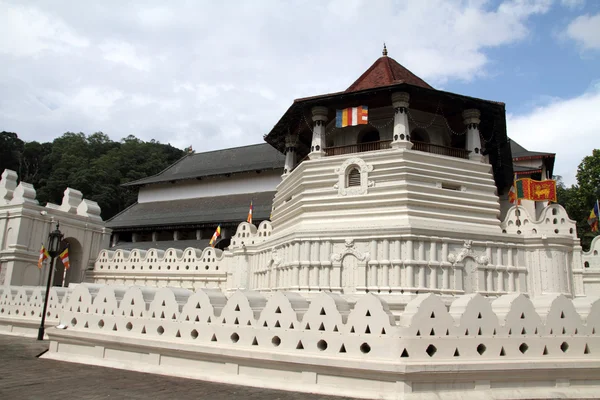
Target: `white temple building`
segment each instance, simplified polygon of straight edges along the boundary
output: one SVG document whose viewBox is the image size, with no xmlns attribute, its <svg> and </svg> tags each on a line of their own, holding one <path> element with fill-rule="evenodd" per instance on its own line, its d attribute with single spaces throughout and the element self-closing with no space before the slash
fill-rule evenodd
<svg viewBox="0 0 600 400">
<path fill-rule="evenodd" d="M 264 139 L 278 153 L 261 165 L 243 162 L 239 168 L 212 173 L 194 168 L 190 157 L 155 176 L 133 184 L 142 185 L 138 203 L 108 222 L 115 231 L 132 235 L 129 247 L 113 238 L 112 246 L 101 251 L 83 283 L 66 289 L 52 288 L 49 319 L 61 327 L 46 330 L 51 342 L 47 358 L 246 385 L 367 398 L 398 399 L 594 398 L 600 390 L 600 238 L 593 239 L 591 251 L 583 253 L 573 222 L 559 204 L 511 206 L 506 197 L 515 175 L 548 178 L 552 173 L 554 155 L 529 152 L 507 138 L 504 104 L 436 90 L 386 55 L 381 57 L 345 91 L 296 100 Z M 219 205 L 204 211 L 185 211 L 184 201 L 220 196 L 225 211 L 243 221 L 242 204 L 275 193 L 258 224 L 241 223 L 229 234 L 227 246 L 199 248 L 192 243 L 206 238 L 202 230 L 222 222 Z M 0 293 L 0 330 L 22 334 L 39 317 L 44 288 L 4 287 Z M 369 124 L 336 128 L 336 110 L 367 106 Z M 135 247 L 139 243 L 160 243 L 160 234 L 175 245 L 168 247 L 154 245 Z M 240 183 L 235 194 L 221 176 Z M 259 145 L 250 150 L 273 155 L 272 149 Z M 242 148 L 221 151 L 244 158 Z M 163 215 L 160 207 L 181 204 Z M 178 218 L 188 215 L 192 221 L 182 225 Z M 180 241 L 179 229 L 191 236 Z"/>
</svg>

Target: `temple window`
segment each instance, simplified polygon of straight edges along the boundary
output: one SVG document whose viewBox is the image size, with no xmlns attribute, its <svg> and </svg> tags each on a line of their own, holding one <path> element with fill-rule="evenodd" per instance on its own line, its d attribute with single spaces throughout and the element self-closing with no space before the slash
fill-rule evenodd
<svg viewBox="0 0 600 400">
<path fill-rule="evenodd" d="M 361 175 L 359 170 L 358 167 L 351 167 L 348 172 L 347 177 L 347 183 L 346 187 L 354 187 L 361 186 Z"/>
<path fill-rule="evenodd" d="M 360 132 L 358 136 L 357 141 L 358 144 L 376 142 L 380 141 L 380 136 L 378 130 L 373 128 L 368 128 Z"/>
<path fill-rule="evenodd" d="M 414 141 L 426 143 L 431 143 L 430 138 L 428 133 L 425 129 L 419 128 L 415 128 L 411 133 L 411 140 Z"/>
</svg>

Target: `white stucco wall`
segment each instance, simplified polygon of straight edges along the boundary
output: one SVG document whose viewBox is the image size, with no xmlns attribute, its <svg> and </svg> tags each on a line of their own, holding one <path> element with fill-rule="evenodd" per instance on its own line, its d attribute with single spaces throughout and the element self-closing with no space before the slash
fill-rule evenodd
<svg viewBox="0 0 600 400">
<path fill-rule="evenodd" d="M 83 198 L 82 193 L 67 187 L 61 205 L 49 203 L 44 208 L 37 203 L 35 190 L 32 185 L 22 182 L 16 187 L 17 176 L 14 171 L 5 170 L 0 181 L 0 254 L 0 285 L 41 285 L 46 281 L 49 260 L 41 270 L 37 266 L 41 244 L 47 245 L 49 231 L 55 230 L 56 223 L 60 223 L 60 229 L 69 245 L 71 266 L 67 281 L 74 283 L 82 281 L 88 268 L 93 266 L 99 251 L 108 246 L 111 231 L 105 228 L 100 215 L 100 209 L 97 203 Z M 59 272 L 63 269 L 57 263 Z"/>
<path fill-rule="evenodd" d="M 534 159 L 532 160 L 522 160 L 514 161 L 514 165 L 531 168 L 540 168 L 541 165 L 542 167 L 543 161 L 539 159 Z"/>
<path fill-rule="evenodd" d="M 263 192 L 266 191 L 274 191 L 276 187 L 281 181 L 281 176 L 282 170 L 277 169 L 272 171 L 264 171 L 260 173 L 252 172 L 236 174 L 226 177 L 221 176 L 205 178 L 201 180 L 191 180 L 179 181 L 174 183 L 156 184 L 146 187 L 141 187 L 138 196 L 138 202 L 140 203 L 175 200 L 236 194 Z"/>
</svg>

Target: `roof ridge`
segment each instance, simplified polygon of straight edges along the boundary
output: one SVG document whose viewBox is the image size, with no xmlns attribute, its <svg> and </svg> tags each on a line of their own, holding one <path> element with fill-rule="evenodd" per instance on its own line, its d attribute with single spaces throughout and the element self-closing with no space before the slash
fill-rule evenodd
<svg viewBox="0 0 600 400">
<path fill-rule="evenodd" d="M 376 60 L 363 74 L 346 89 L 346 93 L 360 90 L 385 86 L 397 83 L 405 83 L 414 86 L 430 89 L 434 88 L 407 68 L 389 56 L 383 55 Z"/>
<path fill-rule="evenodd" d="M 364 72 L 359 77 L 359 78 L 354 81 L 345 91 L 346 92 L 351 91 L 351 90 L 355 85 L 357 86 L 359 82 L 371 72 L 377 66 L 378 62 L 383 56 L 379 58 Z"/>
<path fill-rule="evenodd" d="M 138 179 L 120 184 L 120 186 L 126 184 L 130 184 L 147 179 L 159 176 L 168 170 L 175 166 L 181 162 L 189 156 L 193 155 L 189 153 L 185 153 L 182 157 L 162 170 L 157 173 L 153 175 Z"/>
<path fill-rule="evenodd" d="M 236 146 L 219 149 L 215 149 L 191 154 L 191 156 L 199 155 L 217 152 L 222 151 L 238 149 L 256 146 L 268 145 L 266 146 L 272 147 L 269 143 L 263 142 L 264 143 L 259 143 L 240 146 Z"/>
<path fill-rule="evenodd" d="M 397 79 L 396 79 L 395 75 L 392 69 L 391 62 L 391 58 L 387 56 L 384 56 L 385 58 L 384 62 L 385 64 L 388 75 L 388 78 L 392 80 L 393 82 L 399 80 Z"/>
<path fill-rule="evenodd" d="M 136 201 L 130 205 L 107 220 L 103 222 L 107 223 L 114 219 L 120 215 L 124 213 L 128 210 L 133 207 L 137 204 L 138 204 L 138 201 Z"/>
</svg>

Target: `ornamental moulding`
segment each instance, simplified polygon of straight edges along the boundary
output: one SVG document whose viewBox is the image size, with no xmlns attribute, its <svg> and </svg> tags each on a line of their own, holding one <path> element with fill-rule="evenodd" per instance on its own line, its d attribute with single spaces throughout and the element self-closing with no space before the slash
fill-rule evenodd
<svg viewBox="0 0 600 400">
<path fill-rule="evenodd" d="M 373 181 L 368 181 L 368 173 L 373 170 L 373 165 L 367 163 L 363 160 L 357 157 L 353 157 L 344 161 L 339 168 L 335 168 L 335 173 L 338 174 L 338 183 L 334 185 L 334 189 L 338 189 L 338 194 L 342 196 L 351 195 L 361 195 L 367 193 L 368 187 L 372 187 L 374 185 Z M 346 178 L 349 170 L 354 167 L 358 168 L 360 175 L 360 186 L 347 187 Z"/>
<path fill-rule="evenodd" d="M 274 248 L 273 247 L 271 254 L 271 258 L 273 262 L 273 267 L 277 267 L 281 264 L 282 260 L 278 253 L 278 249 Z"/>
<path fill-rule="evenodd" d="M 464 259 L 469 257 L 476 261 L 479 264 L 484 266 L 488 265 L 490 261 L 488 255 L 482 255 L 478 256 L 472 249 L 472 240 L 465 240 L 461 251 L 455 254 L 448 254 L 448 262 L 452 263 L 454 267 L 457 263 L 461 263 Z"/>
<path fill-rule="evenodd" d="M 370 252 L 365 252 L 363 253 L 357 250 L 353 239 L 345 239 L 345 249 L 338 253 L 332 254 L 330 258 L 332 263 L 341 263 L 344 257 L 348 255 L 352 255 L 360 261 L 366 262 L 370 260 Z"/>
</svg>

